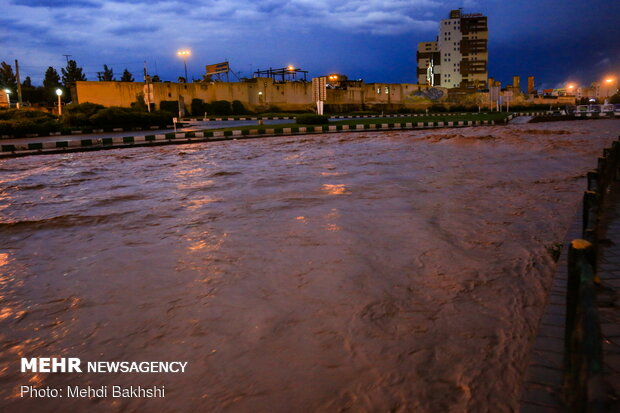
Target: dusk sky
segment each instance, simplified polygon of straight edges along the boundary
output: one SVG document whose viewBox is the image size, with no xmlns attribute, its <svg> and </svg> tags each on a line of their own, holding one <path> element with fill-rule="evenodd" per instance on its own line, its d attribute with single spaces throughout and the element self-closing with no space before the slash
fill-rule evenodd
<svg viewBox="0 0 620 413">
<path fill-rule="evenodd" d="M 28 75 L 39 85 L 47 67 L 51 65 L 59 69 L 65 65 L 63 54 L 70 54 L 83 68 L 89 80 L 95 80 L 104 63 L 112 67 L 118 80 L 125 66 L 141 81 L 143 62 L 147 61 L 150 73 L 172 81 L 183 75 L 183 62 L 175 53 L 180 48 L 190 48 L 193 54 L 188 60 L 189 77 L 201 78 L 206 64 L 228 60 L 234 71 L 249 77 L 253 70 L 282 67 L 291 64 L 309 71 L 311 77 L 336 72 L 371 82 L 396 82 L 415 83 L 415 54 L 417 42 L 435 40 L 440 19 L 447 18 L 449 10 L 462 7 L 465 13 L 481 12 L 489 17 L 489 75 L 509 84 L 513 75 L 535 75 L 537 87 L 555 87 L 569 80 L 587 84 L 609 75 L 620 76 L 620 0 L 548 0 L 526 1 L 486 0 L 441 1 L 437 0 L 302 0 L 253 2 L 248 0 L 114 0 L 1 0 L 0 59 L 10 63 L 19 58 L 23 78 Z"/>
</svg>

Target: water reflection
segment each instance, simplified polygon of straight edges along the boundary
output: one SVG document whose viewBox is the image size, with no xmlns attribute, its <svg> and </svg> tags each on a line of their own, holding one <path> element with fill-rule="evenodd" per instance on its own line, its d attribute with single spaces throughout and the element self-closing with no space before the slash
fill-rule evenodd
<svg viewBox="0 0 620 413">
<path fill-rule="evenodd" d="M 323 184 L 322 186 L 322 190 L 326 192 L 327 194 L 332 195 L 339 195 L 348 194 L 345 184 Z"/>
</svg>

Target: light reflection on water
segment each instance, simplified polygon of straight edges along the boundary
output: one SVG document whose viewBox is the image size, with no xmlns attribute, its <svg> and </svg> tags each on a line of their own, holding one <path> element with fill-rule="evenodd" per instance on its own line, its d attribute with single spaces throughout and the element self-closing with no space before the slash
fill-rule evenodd
<svg viewBox="0 0 620 413">
<path fill-rule="evenodd" d="M 602 148 L 615 138 L 620 121 L 561 123 L 539 126 L 549 134 L 531 133 L 512 126 L 422 132 L 358 133 L 118 150 L 2 160 L 0 227 L 0 379 L 0 410 L 19 412 L 68 410 L 66 400 L 31 401 L 15 398 L 19 385 L 29 381 L 46 387 L 85 384 L 166 385 L 168 396 L 162 400 L 73 400 L 71 410 L 93 411 L 337 411 L 347 408 L 353 411 L 480 411 L 491 405 L 499 412 L 515 410 L 527 346 L 543 304 L 551 266 L 545 246 L 561 240 L 583 187 L 580 180 Z M 20 375 L 18 357 L 62 356 L 89 360 L 189 360 L 190 370 L 184 375 Z"/>
</svg>

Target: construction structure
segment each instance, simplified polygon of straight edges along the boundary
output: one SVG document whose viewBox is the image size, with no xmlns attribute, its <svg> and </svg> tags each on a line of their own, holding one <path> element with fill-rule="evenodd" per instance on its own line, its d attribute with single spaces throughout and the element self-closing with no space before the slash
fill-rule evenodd
<svg viewBox="0 0 620 413">
<path fill-rule="evenodd" d="M 435 41 L 418 43 L 417 54 L 417 83 L 448 88 L 464 88 L 471 89 L 484 88 L 487 82 L 488 72 L 488 34 L 487 17 L 479 13 L 471 14 L 464 14 L 461 9 L 451 11 L 448 19 L 441 20 L 438 35 Z"/>
<path fill-rule="evenodd" d="M 284 82 L 289 81 L 300 81 L 307 82 L 307 75 L 308 71 L 289 65 L 289 66 L 282 68 L 274 69 L 270 68 L 267 70 L 258 70 L 254 72 L 254 78 L 268 77 L 276 81 Z M 302 76 L 297 77 L 298 74 Z"/>
</svg>

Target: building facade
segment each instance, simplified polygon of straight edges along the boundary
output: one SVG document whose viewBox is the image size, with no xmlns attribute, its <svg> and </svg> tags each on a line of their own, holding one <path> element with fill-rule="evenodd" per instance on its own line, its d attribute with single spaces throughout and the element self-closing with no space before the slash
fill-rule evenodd
<svg viewBox="0 0 620 413">
<path fill-rule="evenodd" d="M 486 85 L 488 74 L 487 66 L 488 62 L 488 34 L 487 17 L 479 13 L 473 14 L 465 14 L 460 10 L 451 10 L 449 18 L 440 21 L 439 34 L 434 42 L 419 42 L 417 52 L 417 77 L 418 83 L 449 88 L 480 88 Z"/>
</svg>

